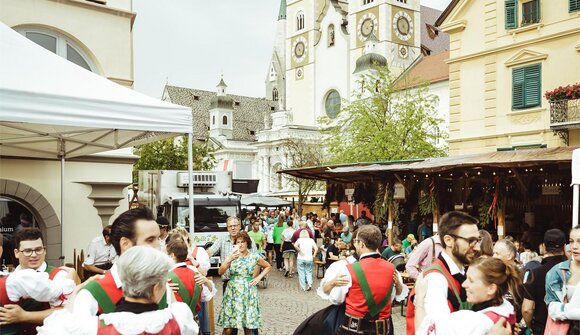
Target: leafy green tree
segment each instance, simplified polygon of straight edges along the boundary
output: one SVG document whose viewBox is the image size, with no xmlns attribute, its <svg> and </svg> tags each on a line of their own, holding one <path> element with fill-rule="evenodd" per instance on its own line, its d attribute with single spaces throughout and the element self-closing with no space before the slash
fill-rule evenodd
<svg viewBox="0 0 580 335">
<path fill-rule="evenodd" d="M 318 143 L 301 139 L 288 139 L 281 145 L 281 149 L 288 158 L 284 168 L 287 169 L 324 165 L 323 159 L 327 155 L 323 152 L 323 148 Z M 317 188 L 322 190 L 325 186 L 321 181 L 310 179 L 299 178 L 287 175 L 286 177 L 289 183 L 296 188 L 298 195 L 297 211 L 300 216 L 302 216 L 302 208 L 304 203 L 307 199 L 309 192 Z"/>
<path fill-rule="evenodd" d="M 436 145 L 437 140 L 446 136 L 439 131 L 443 120 L 437 116 L 436 109 L 438 98 L 428 94 L 427 84 L 420 85 L 412 89 L 400 90 L 401 83 L 397 81 L 397 76 L 386 67 L 377 67 L 372 73 L 364 75 L 359 82 L 360 90 L 354 95 L 354 99 L 339 111 L 337 118 L 332 120 L 327 117 L 322 117 L 321 122 L 325 128 L 325 144 L 330 152 L 330 157 L 333 163 L 369 162 L 444 156 L 447 148 Z"/>
<path fill-rule="evenodd" d="M 168 138 L 136 147 L 133 152 L 140 157 L 134 165 L 133 172 L 133 181 L 137 182 L 139 170 L 187 170 L 188 166 L 188 157 L 187 138 L 182 138 L 176 139 L 172 138 Z M 215 166 L 216 162 L 213 152 L 213 147 L 206 142 L 198 142 L 194 142 L 192 146 L 193 166 L 193 170 L 210 170 Z"/>
</svg>

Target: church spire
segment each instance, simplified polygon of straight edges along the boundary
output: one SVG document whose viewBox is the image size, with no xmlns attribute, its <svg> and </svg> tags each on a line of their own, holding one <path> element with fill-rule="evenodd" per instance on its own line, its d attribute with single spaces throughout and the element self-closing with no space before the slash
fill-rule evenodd
<svg viewBox="0 0 580 335">
<path fill-rule="evenodd" d="M 223 79 L 223 74 L 220 81 L 216 87 L 218 88 L 217 93 L 218 96 L 225 96 L 226 94 L 226 90 L 227 86 Z"/>
<path fill-rule="evenodd" d="M 281 0 L 280 2 L 280 6 L 279 11 L 278 20 L 284 20 L 287 18 L 286 5 L 286 0 Z"/>
</svg>

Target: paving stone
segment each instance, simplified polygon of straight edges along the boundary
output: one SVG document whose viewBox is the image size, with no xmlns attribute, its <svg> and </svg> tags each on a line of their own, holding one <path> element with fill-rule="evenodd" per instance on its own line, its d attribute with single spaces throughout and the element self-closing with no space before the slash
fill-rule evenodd
<svg viewBox="0 0 580 335">
<path fill-rule="evenodd" d="M 299 285 L 297 277 L 291 278 L 284 277 L 282 272 L 273 269 L 269 275 L 269 286 L 264 289 L 260 287 L 259 292 L 261 301 L 263 324 L 263 328 L 259 330 L 261 335 L 291 335 L 300 323 L 315 312 L 327 306 L 329 304 L 320 298 L 315 291 L 319 284 L 319 280 L 314 277 L 313 288 L 311 291 L 307 292 L 302 291 Z M 401 334 L 405 334 L 405 318 L 400 315 L 401 307 L 397 305 L 393 309 L 393 321 L 396 335 Z M 215 318 L 217 323 L 217 317 L 219 313 L 222 297 L 222 284 L 220 279 L 217 278 L 213 280 L 218 290 L 218 294 L 214 298 Z M 221 334 L 222 330 L 216 323 L 216 334 Z M 243 334 L 240 329 L 239 334 Z"/>
</svg>

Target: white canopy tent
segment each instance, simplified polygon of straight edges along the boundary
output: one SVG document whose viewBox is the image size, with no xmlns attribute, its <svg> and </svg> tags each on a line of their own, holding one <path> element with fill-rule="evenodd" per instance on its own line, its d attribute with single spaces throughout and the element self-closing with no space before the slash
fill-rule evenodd
<svg viewBox="0 0 580 335">
<path fill-rule="evenodd" d="M 189 168 L 191 181 L 191 112 L 189 108 L 161 101 L 124 87 L 96 74 L 86 70 L 39 46 L 0 22 L 0 157 L 29 157 L 61 160 L 61 223 L 64 227 L 62 202 L 65 159 L 133 146 L 164 138 L 189 134 Z M 193 207 L 190 203 L 190 215 L 193 220 Z"/>
</svg>

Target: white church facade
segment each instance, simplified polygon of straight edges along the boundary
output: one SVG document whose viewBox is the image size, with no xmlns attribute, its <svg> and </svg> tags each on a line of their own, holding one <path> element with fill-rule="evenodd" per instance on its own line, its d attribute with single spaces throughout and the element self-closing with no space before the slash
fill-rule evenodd
<svg viewBox="0 0 580 335">
<path fill-rule="evenodd" d="M 162 99 L 193 108 L 194 130 L 199 139 L 209 138 L 216 148 L 217 169 L 234 171 L 234 178 L 259 179 L 258 192 L 284 194 L 288 185 L 283 176 L 275 172 L 291 165 L 292 155 L 282 149 L 284 142 L 293 139 L 315 142 L 320 140 L 319 119 L 324 116 L 334 118 L 345 101 L 350 101 L 353 91 L 359 89 L 359 76 L 372 70 L 373 64 L 389 66 L 395 73 L 410 69 L 431 56 L 449 49 L 448 35 L 439 32 L 433 25 L 441 12 L 421 5 L 418 0 L 281 0 L 271 60 L 268 65 L 265 81 L 266 99 L 235 96 L 226 93 L 223 80 L 218 84 L 216 93 L 170 86 L 166 86 Z M 231 121 L 224 125 L 225 118 Z"/>
</svg>

